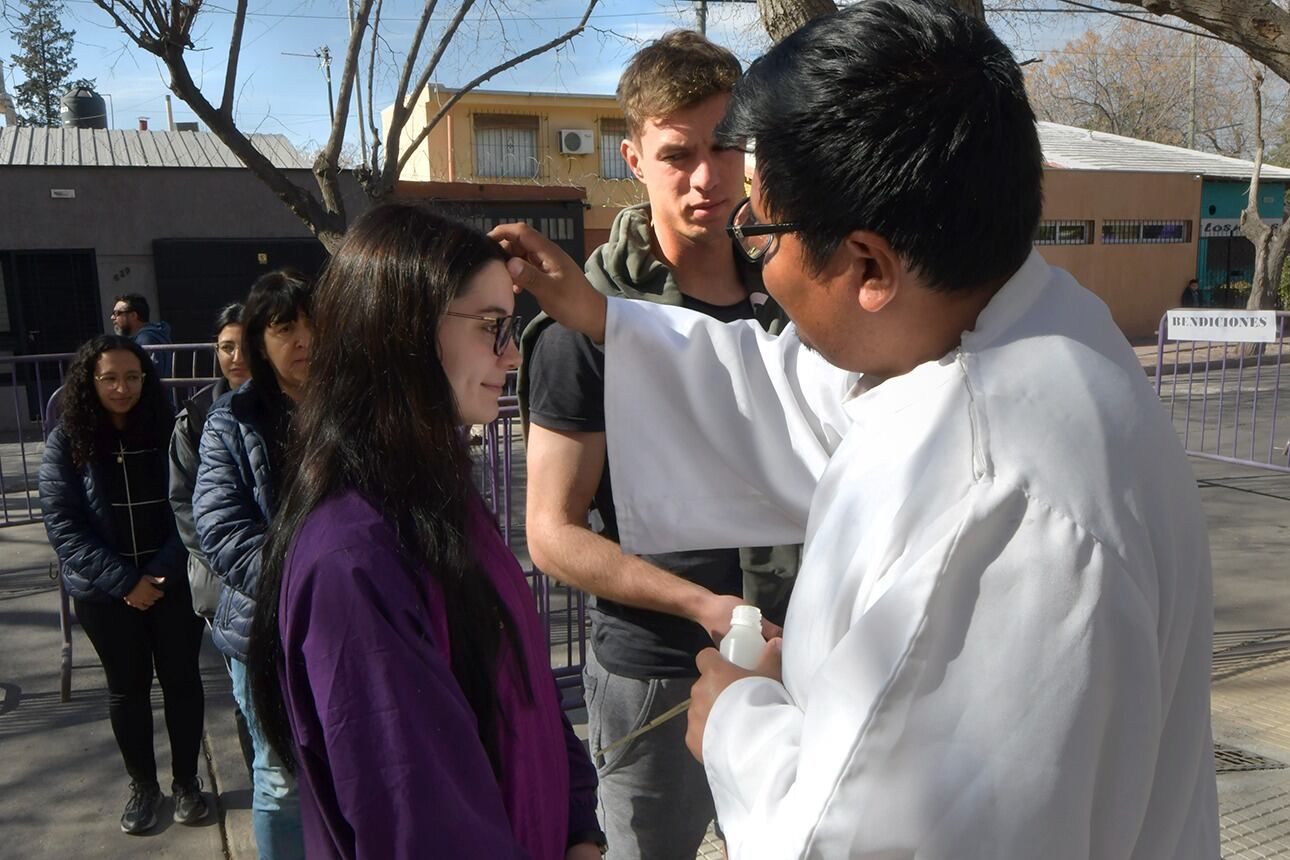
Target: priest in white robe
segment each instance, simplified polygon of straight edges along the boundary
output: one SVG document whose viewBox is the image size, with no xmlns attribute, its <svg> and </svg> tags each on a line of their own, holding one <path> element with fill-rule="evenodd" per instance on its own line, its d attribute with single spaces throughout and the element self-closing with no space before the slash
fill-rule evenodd
<svg viewBox="0 0 1290 860">
<path fill-rule="evenodd" d="M 685 310 L 600 298 L 556 247 L 520 224 L 499 228 L 517 284 L 531 290 L 553 316 L 605 344 L 607 440 L 622 547 L 636 553 L 805 541 L 804 557 L 783 634 L 750 674 L 704 651 L 690 719 L 692 747 L 704 762 L 733 859 L 752 858 L 1204 858 L 1218 857 L 1217 805 L 1209 711 L 1212 594 L 1207 528 L 1189 463 L 1135 356 L 1098 299 L 1030 248 L 1040 210 L 1041 154 L 1019 71 L 1007 51 L 984 26 L 933 0 L 867 0 L 800 30 L 755 64 L 735 92 L 725 131 L 734 140 L 755 140 L 758 167 L 751 200 L 737 208 L 730 228 L 741 254 L 762 266 L 766 285 L 797 325 L 778 339 Z"/>
</svg>

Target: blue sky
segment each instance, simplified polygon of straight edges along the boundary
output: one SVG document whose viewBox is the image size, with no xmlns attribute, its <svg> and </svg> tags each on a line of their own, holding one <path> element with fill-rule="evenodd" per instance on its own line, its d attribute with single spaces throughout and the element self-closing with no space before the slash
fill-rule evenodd
<svg viewBox="0 0 1290 860">
<path fill-rule="evenodd" d="M 240 69 L 236 117 L 243 130 L 284 133 L 298 146 L 309 148 L 325 139 L 328 128 L 326 85 L 317 60 L 288 54 L 308 54 L 326 44 L 334 54 L 333 75 L 338 80 L 348 33 L 345 4 L 335 0 L 251 0 Z M 694 4 L 685 0 L 601 0 L 591 21 L 591 28 L 557 53 L 543 55 L 490 81 L 485 88 L 610 94 L 627 59 L 643 43 L 674 27 L 695 25 Z M 141 116 L 149 116 L 153 128 L 164 127 L 165 70 L 151 56 L 133 46 L 90 0 L 65 0 L 65 25 L 76 31 L 76 76 L 96 79 L 100 93 L 109 94 L 113 127 L 132 128 Z M 584 0 L 480 0 L 435 74 L 435 81 L 450 86 L 461 84 L 508 56 L 550 39 L 573 25 L 584 7 Z M 189 69 L 215 102 L 222 86 L 233 0 L 206 0 L 195 30 L 196 51 L 189 53 Z M 993 25 L 1021 57 L 1060 46 L 1089 25 L 1091 15 L 1044 15 L 1034 23 L 991 15 Z M 708 36 L 731 48 L 747 63 L 767 47 L 751 3 L 709 3 Z M 391 51 L 400 63 L 422 3 L 409 0 L 385 0 L 381 33 L 389 47 L 378 68 L 377 110 L 390 103 L 396 73 Z M 6 25 L 0 35 L 0 53 L 11 89 L 15 73 L 8 60 L 15 48 Z M 431 33 L 439 33 L 458 4 L 442 0 Z M 175 100 L 176 120 L 195 120 L 189 108 Z M 0 0 L 11 11 L 24 0 Z"/>
</svg>

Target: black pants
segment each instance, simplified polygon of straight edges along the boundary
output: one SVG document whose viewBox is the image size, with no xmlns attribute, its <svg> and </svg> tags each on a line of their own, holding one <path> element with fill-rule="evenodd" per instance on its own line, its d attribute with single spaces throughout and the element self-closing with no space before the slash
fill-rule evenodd
<svg viewBox="0 0 1290 860">
<path fill-rule="evenodd" d="M 75 614 L 102 662 L 108 683 L 110 723 L 132 782 L 156 783 L 151 692 L 154 669 L 163 693 L 165 719 L 170 741 L 173 779 L 184 783 L 196 777 L 203 728 L 204 702 L 198 659 L 204 622 L 192 612 L 191 601 L 186 588 L 164 596 L 147 611 L 135 610 L 116 598 L 107 602 L 74 600 Z"/>
</svg>

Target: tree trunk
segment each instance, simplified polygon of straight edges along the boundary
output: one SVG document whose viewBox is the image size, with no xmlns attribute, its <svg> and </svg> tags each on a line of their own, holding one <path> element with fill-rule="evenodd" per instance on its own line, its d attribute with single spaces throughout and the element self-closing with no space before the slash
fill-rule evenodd
<svg viewBox="0 0 1290 860">
<path fill-rule="evenodd" d="M 823 15 L 837 11 L 837 6 L 834 0 L 757 0 L 760 17 L 764 28 L 774 42 L 778 42 L 810 21 Z M 951 0 L 954 4 L 970 15 L 980 20 L 984 20 L 983 0 Z"/>
<path fill-rule="evenodd" d="M 823 15 L 837 11 L 836 3 L 832 0 L 757 0 L 760 17 L 764 28 L 774 42 L 778 42 L 810 21 Z"/>
</svg>

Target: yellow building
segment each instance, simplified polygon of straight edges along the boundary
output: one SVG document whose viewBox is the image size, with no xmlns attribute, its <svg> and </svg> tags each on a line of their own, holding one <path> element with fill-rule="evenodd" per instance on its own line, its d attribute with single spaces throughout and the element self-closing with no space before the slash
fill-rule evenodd
<svg viewBox="0 0 1290 860">
<path fill-rule="evenodd" d="M 634 180 L 620 154 L 620 143 L 626 135 L 626 124 L 614 96 L 474 90 L 459 99 L 411 156 L 400 177 L 401 183 L 457 183 L 490 189 L 454 198 L 493 202 L 567 197 L 554 189 L 584 189 L 583 236 L 587 253 L 606 240 L 615 215 L 623 207 L 645 200 L 644 188 Z M 406 151 L 422 128 L 456 92 L 433 85 L 423 92 L 413 116 L 404 128 L 401 151 Z M 382 112 L 382 124 L 388 134 L 392 106 Z M 447 192 L 438 184 L 435 198 Z M 500 186 L 520 186 L 511 191 Z"/>
</svg>

